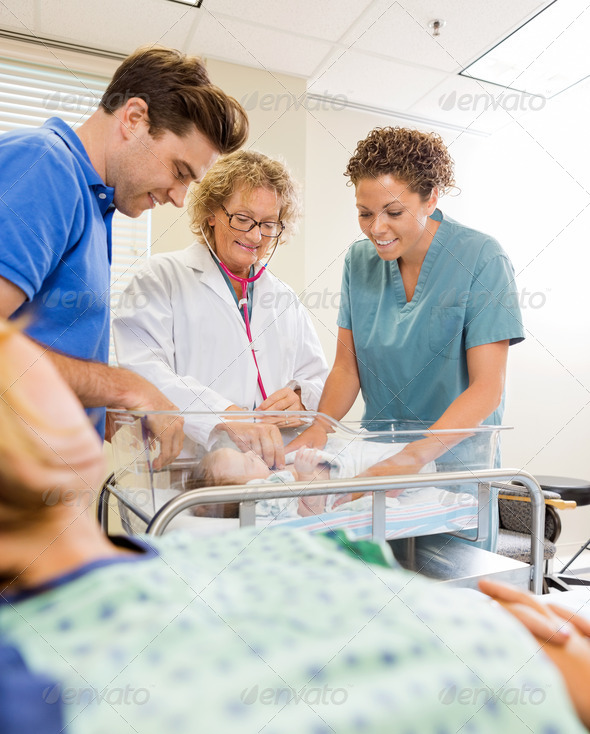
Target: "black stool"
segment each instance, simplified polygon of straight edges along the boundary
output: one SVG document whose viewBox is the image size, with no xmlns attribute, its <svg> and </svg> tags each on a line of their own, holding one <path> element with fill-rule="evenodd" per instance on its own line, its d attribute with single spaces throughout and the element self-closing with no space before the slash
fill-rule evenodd
<svg viewBox="0 0 590 734">
<path fill-rule="evenodd" d="M 590 505 L 590 482 L 579 479 L 565 477 L 544 475 L 535 477 L 542 489 L 556 493 L 564 500 L 572 500 L 576 502 L 578 506 Z M 584 551 L 590 546 L 590 537 L 586 542 L 558 573 L 558 577 L 561 577 L 578 557 Z M 568 584 L 590 585 L 590 581 L 579 579 L 567 573 L 562 579 Z"/>
</svg>

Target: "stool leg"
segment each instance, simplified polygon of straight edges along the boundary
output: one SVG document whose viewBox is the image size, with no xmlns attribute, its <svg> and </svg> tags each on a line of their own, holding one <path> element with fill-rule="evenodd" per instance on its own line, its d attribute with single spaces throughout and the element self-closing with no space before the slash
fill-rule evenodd
<svg viewBox="0 0 590 734">
<path fill-rule="evenodd" d="M 583 552 L 587 549 L 590 544 L 590 538 L 578 551 L 559 572 L 560 575 L 565 572 L 569 567 L 581 554 Z"/>
</svg>

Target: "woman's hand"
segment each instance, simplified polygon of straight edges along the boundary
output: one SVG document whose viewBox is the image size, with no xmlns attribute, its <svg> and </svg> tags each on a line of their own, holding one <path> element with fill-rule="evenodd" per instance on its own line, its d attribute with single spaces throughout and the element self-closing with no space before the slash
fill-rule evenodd
<svg viewBox="0 0 590 734">
<path fill-rule="evenodd" d="M 411 450 L 412 444 L 397 454 L 370 467 L 356 477 L 391 476 L 417 474 L 423 466 L 422 462 Z M 333 507 L 335 508 L 345 503 L 353 501 L 367 494 L 362 492 L 350 493 L 352 494 L 341 495 L 334 503 Z M 391 490 L 386 493 L 388 497 L 396 497 L 402 493 L 405 489 L 401 488 L 395 490 Z"/>
<path fill-rule="evenodd" d="M 213 431 L 227 433 L 238 448 L 244 452 L 251 450 L 263 459 L 269 468 L 284 469 L 285 463 L 283 441 L 279 430 L 275 425 L 267 423 L 252 423 L 236 421 L 232 421 L 218 424 Z"/>
<path fill-rule="evenodd" d="M 564 646 L 571 637 L 573 625 L 583 636 L 590 637 L 590 621 L 556 605 L 542 604 L 532 595 L 509 586 L 488 580 L 483 578 L 479 583 L 480 590 L 499 603 L 521 622 L 542 643 L 558 646 Z"/>
<path fill-rule="evenodd" d="M 544 652 L 560 671 L 578 715 L 586 727 L 590 728 L 590 698 L 588 694 L 588 681 L 590 677 L 590 623 L 578 615 L 556 606 L 546 606 L 537 601 L 534 596 L 507 586 L 483 579 L 479 584 L 481 590 L 499 603 L 522 623 L 535 637 Z"/>
<path fill-rule="evenodd" d="M 302 403 L 299 390 L 294 390 L 288 387 L 284 387 L 267 397 L 255 410 L 260 412 L 277 411 L 305 411 L 305 407 Z M 272 423 L 282 427 L 297 427 L 304 424 L 301 420 L 295 418 L 276 416 L 269 416 L 265 418 L 265 422 Z"/>
<path fill-rule="evenodd" d="M 296 438 L 285 447 L 286 452 L 290 452 L 295 451 L 303 447 L 312 448 L 323 449 L 327 443 L 328 431 L 321 423 L 316 420 L 311 426 L 304 431 Z"/>
</svg>

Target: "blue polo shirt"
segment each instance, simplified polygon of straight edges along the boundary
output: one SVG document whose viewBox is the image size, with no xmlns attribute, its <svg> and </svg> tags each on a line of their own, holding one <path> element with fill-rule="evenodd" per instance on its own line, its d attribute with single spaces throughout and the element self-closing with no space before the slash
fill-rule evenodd
<svg viewBox="0 0 590 734">
<path fill-rule="evenodd" d="M 51 118 L 42 127 L 13 131 L 0 136 L 0 275 L 18 286 L 26 295 L 26 301 L 12 317 L 26 316 L 28 320 L 25 330 L 29 336 L 52 349 L 74 357 L 106 363 L 108 359 L 111 234 L 114 189 L 106 186 L 92 165 L 81 140 L 70 127 L 58 118 Z"/>
</svg>

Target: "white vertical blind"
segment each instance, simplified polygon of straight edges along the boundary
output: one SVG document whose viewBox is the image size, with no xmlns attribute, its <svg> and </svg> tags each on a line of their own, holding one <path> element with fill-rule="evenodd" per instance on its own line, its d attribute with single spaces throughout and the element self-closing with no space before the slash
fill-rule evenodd
<svg viewBox="0 0 590 734">
<path fill-rule="evenodd" d="M 54 67 L 0 57 L 0 133 L 21 127 L 41 126 L 49 117 L 58 116 L 74 129 L 84 122 L 97 107 L 103 92 L 109 82 L 109 78 L 77 71 L 58 65 Z M 131 219 L 116 212 L 113 218 L 113 258 L 111 274 L 111 310 L 131 278 L 133 267 L 141 260 L 149 256 L 151 237 L 151 214 L 148 210 L 138 219 Z M 109 362 L 115 363 L 115 354 L 111 334 L 109 356 Z"/>
</svg>

